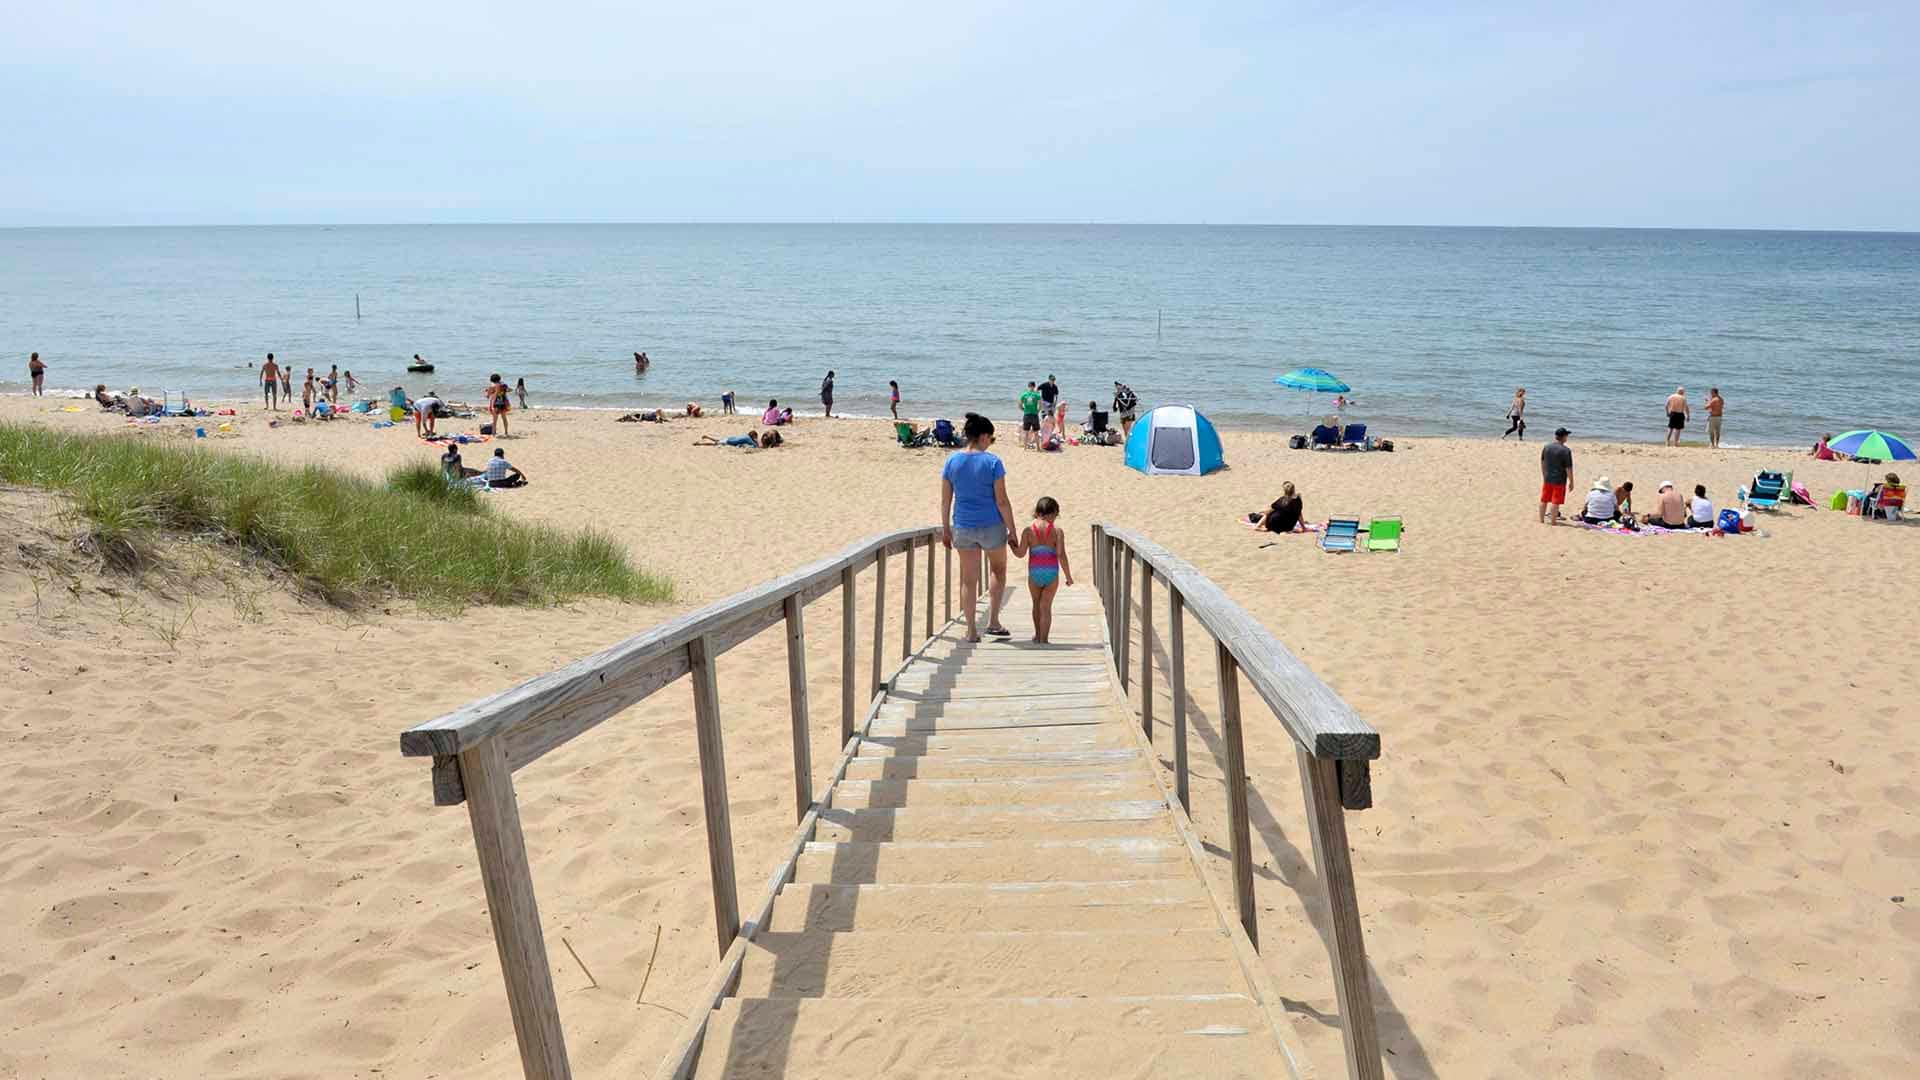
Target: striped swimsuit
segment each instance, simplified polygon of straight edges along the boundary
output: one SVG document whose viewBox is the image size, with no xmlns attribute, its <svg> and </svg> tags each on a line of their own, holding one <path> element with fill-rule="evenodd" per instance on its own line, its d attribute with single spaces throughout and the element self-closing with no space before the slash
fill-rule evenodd
<svg viewBox="0 0 1920 1080">
<path fill-rule="evenodd" d="M 1034 541 L 1028 552 L 1029 580 L 1032 585 L 1043 588 L 1053 584 L 1058 579 L 1059 565 L 1057 553 L 1051 541 L 1056 535 L 1056 526 L 1037 522 L 1032 527 Z"/>
</svg>

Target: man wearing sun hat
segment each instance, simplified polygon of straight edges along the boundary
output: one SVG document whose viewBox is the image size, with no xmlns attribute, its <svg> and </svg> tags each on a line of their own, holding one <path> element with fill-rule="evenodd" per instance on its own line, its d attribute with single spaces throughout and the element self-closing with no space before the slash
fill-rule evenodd
<svg viewBox="0 0 1920 1080">
<path fill-rule="evenodd" d="M 1647 523 L 1669 529 L 1686 529 L 1689 512 L 1686 501 L 1671 480 L 1661 481 L 1656 498 L 1656 507 L 1653 518 Z"/>
</svg>

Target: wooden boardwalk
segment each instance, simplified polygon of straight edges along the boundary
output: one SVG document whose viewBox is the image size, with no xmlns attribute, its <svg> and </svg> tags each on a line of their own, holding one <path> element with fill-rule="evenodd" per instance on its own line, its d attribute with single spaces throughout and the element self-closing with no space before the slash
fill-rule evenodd
<svg viewBox="0 0 1920 1080">
<path fill-rule="evenodd" d="M 1032 645 L 1026 589 L 1016 587 L 1005 618 L 1015 639 L 965 644 L 956 625 L 939 632 L 896 674 L 860 729 L 843 773 L 819 798 L 817 821 L 761 926 L 752 924 L 737 976 L 706 1024 L 691 1075 L 704 1079 L 757 1077 L 848 1080 L 870 1077 L 1127 1078 L 1269 1078 L 1299 1075 L 1276 1026 L 1279 1001 L 1265 985 L 1249 939 L 1201 870 L 1201 852 L 1109 665 L 1101 601 L 1090 582 L 1059 593 L 1052 645 Z"/>
</svg>

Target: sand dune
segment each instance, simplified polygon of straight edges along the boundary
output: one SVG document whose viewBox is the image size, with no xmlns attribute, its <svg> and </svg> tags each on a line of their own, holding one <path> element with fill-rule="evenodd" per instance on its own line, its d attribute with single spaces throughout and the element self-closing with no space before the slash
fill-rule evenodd
<svg viewBox="0 0 1920 1080">
<path fill-rule="evenodd" d="M 1408 439 L 1394 455 L 1290 452 L 1279 436 L 1227 432 L 1228 471 L 1202 480 L 1139 477 L 1103 448 L 1042 457 L 1003 447 L 1016 508 L 1054 494 L 1083 577 L 1088 523 L 1106 517 L 1143 531 L 1209 573 L 1384 733 L 1374 809 L 1348 818 L 1391 1076 L 1889 1076 L 1909 1071 L 1920 1052 L 1920 759 L 1911 703 L 1919 671 L 1900 622 L 1916 605 L 1915 530 L 1799 508 L 1765 519 L 1765 537 L 1621 537 L 1533 523 L 1539 444 Z M 469 611 L 448 619 L 389 604 L 346 614 L 314 605 L 265 575 L 177 582 L 167 600 L 122 583 L 71 593 L 27 553 L 0 562 L 10 676 L 0 694 L 0 1076 L 517 1076 L 519 1070 L 464 812 L 432 806 L 425 763 L 397 756 L 400 729 L 878 531 L 934 520 L 938 453 L 900 451 L 880 423 L 805 422 L 784 450 L 750 453 L 689 446 L 696 434 L 744 431 L 746 423 L 615 424 L 607 414 L 530 412 L 504 444 L 534 486 L 493 498 L 505 513 L 607 528 L 680 587 L 674 606 Z M 714 960 L 690 704 L 675 686 L 517 776 L 569 1046 L 580 1076 L 650 1073 Z M 1292 1004 L 1296 1034 L 1325 1075 L 1338 1075 L 1339 1037 L 1290 742 L 1257 701 L 1246 702 L 1264 957 Z M 719 662 L 742 889 L 757 892 L 791 826 L 782 642 L 765 634 Z M 1575 438 L 1578 477 L 1706 483 L 1720 503 L 1762 463 L 1789 466 L 1819 494 L 1860 483 L 1869 469 L 1777 452 L 1585 445 Z M 216 448 L 367 471 L 432 454 L 407 433 L 349 422 L 272 428 L 253 409 Z M 1401 556 L 1326 556 L 1307 537 L 1261 538 L 1236 516 L 1274 498 L 1283 479 L 1300 485 L 1310 517 L 1399 513 L 1409 525 Z M 1213 671 L 1190 649 L 1196 822 L 1224 845 Z M 832 763 L 837 733 L 838 641 L 811 638 L 816 768 Z M 4 398 L 0 416 L 90 431 L 117 422 Z M 24 496 L 4 505 L 18 536 L 61 534 L 52 506 Z M 809 610 L 809 621 L 837 622 L 831 597 Z"/>
</svg>

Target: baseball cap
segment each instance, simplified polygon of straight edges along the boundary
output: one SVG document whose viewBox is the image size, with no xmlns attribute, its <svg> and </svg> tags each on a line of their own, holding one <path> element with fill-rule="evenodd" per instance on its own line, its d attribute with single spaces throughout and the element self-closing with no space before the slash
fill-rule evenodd
<svg viewBox="0 0 1920 1080">
<path fill-rule="evenodd" d="M 1570 435 L 1570 430 L 1564 427 L 1559 427 L 1555 432 L 1555 438 L 1564 437 Z"/>
</svg>

